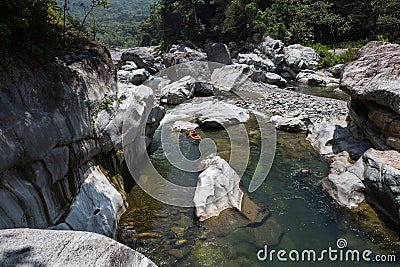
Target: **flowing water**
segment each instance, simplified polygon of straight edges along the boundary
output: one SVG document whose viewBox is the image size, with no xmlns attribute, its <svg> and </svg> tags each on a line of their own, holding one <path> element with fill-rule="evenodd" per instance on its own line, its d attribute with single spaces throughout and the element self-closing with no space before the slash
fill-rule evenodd
<svg viewBox="0 0 400 267">
<path fill-rule="evenodd" d="M 298 250 L 313 249 L 318 252 L 330 247 L 337 249 L 336 241 L 341 237 L 347 240 L 348 248 L 361 250 L 370 249 L 374 255 L 395 253 L 399 257 L 399 247 L 397 235 L 383 226 L 380 222 L 373 224 L 365 213 L 356 213 L 337 207 L 321 188 L 320 182 L 329 172 L 329 162 L 314 151 L 305 139 L 305 135 L 277 132 L 277 147 L 274 162 L 266 180 L 259 189 L 250 195 L 254 199 L 266 205 L 272 214 L 261 224 L 244 226 L 236 211 L 227 212 L 209 222 L 197 222 L 193 208 L 182 208 L 166 205 L 153 199 L 135 185 L 128 194 L 129 209 L 121 218 L 118 237 L 119 241 L 147 256 L 159 266 L 292 266 L 294 263 L 280 263 L 275 256 L 273 261 L 262 262 L 257 259 L 257 252 L 267 244 L 269 249 Z M 156 133 L 149 153 L 152 163 L 161 175 L 175 183 L 188 186 L 196 186 L 198 173 L 187 173 L 174 167 L 168 161 L 161 146 L 160 129 Z M 254 128 L 254 123 L 250 122 L 248 126 L 251 146 L 250 163 L 242 179 L 242 189 L 246 190 L 255 168 L 260 152 L 260 143 Z M 228 159 L 230 145 L 226 131 L 212 132 L 201 132 L 202 138 L 211 138 L 216 143 L 220 156 Z M 185 135 L 181 134 L 179 141 L 180 148 L 183 154 L 192 159 L 200 156 L 198 145 L 191 143 Z M 354 263 L 337 261 L 332 263 L 326 257 L 324 261 L 316 263 L 304 262 L 296 263 L 300 266 L 366 266 L 365 262 Z M 381 263 L 375 266 L 394 266 L 393 264 Z"/>
</svg>

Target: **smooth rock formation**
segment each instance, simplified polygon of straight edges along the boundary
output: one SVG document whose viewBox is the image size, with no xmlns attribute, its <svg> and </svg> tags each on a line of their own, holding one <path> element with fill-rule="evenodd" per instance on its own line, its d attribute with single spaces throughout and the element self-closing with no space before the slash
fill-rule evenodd
<svg viewBox="0 0 400 267">
<path fill-rule="evenodd" d="M 174 105 L 178 105 L 194 97 L 194 89 L 195 89 L 193 85 L 195 83 L 195 79 L 189 76 L 186 76 L 181 79 L 164 87 L 160 90 L 162 95 L 160 100 L 162 104 Z"/>
<path fill-rule="evenodd" d="M 362 180 L 356 175 L 349 170 L 348 170 L 338 175 L 336 174 L 329 174 L 329 176 L 322 181 L 322 186 L 331 197 L 336 200 L 339 205 L 350 209 L 357 208 L 359 204 L 365 200 L 364 192 L 365 188 Z"/>
<path fill-rule="evenodd" d="M 115 237 L 118 221 L 120 217 L 126 209 L 123 198 L 119 193 L 109 182 L 105 176 L 98 167 L 94 166 L 88 167 L 88 169 L 83 175 L 84 177 L 84 181 L 77 196 L 76 196 L 68 214 L 65 220 L 65 224 L 72 230 L 82 230 L 102 234 L 111 237 Z"/>
<path fill-rule="evenodd" d="M 216 43 L 212 44 L 209 44 L 205 46 L 205 51 L 207 55 L 207 60 L 211 62 L 215 62 L 220 63 L 225 65 L 229 65 L 232 64 L 232 61 L 229 49 L 228 49 L 227 45 L 226 45 L 222 43 Z"/>
<path fill-rule="evenodd" d="M 65 231 L 35 230 L 33 229 L 11 229 L 7 230 L 0 230 L 0 266 L 51 266 L 56 267 L 79 266 L 101 266 L 108 267 L 126 266 L 149 267 L 157 267 L 154 263 L 141 254 L 109 238 L 93 233 Z"/>
<path fill-rule="evenodd" d="M 349 113 L 352 119 L 363 131 L 367 137 L 376 148 L 381 150 L 393 148 L 400 151 L 400 110 L 400 66 L 398 63 L 400 60 L 400 45 L 381 42 L 370 42 L 360 50 L 355 61 L 351 62 L 344 68 L 343 77 L 340 84 L 340 88 L 351 96 L 351 101 L 349 104 Z"/>
<path fill-rule="evenodd" d="M 313 49 L 309 47 L 305 47 L 299 44 L 294 44 L 296 45 L 291 45 L 284 48 L 285 62 L 286 65 L 296 72 L 298 72 L 304 69 L 316 69 L 317 66 L 320 59 L 318 54 Z"/>
<path fill-rule="evenodd" d="M 301 72 L 297 74 L 296 79 L 296 81 L 310 85 L 314 86 L 329 87 L 339 87 L 339 79 L 335 78 L 331 75 L 329 73 L 319 72 L 321 71 L 306 70 L 302 70 Z"/>
<path fill-rule="evenodd" d="M 262 58 L 262 57 L 258 55 L 253 53 L 248 53 L 250 54 L 239 54 L 238 57 L 238 63 L 241 64 L 254 65 L 252 66 L 258 67 L 268 72 L 273 72 L 277 69 L 275 65 L 270 59 L 266 58 Z"/>
<path fill-rule="evenodd" d="M 249 65 L 243 64 L 236 64 L 234 65 L 230 65 L 221 67 L 214 70 L 211 77 L 211 81 L 215 88 L 226 91 L 235 90 L 239 88 L 243 84 L 250 79 L 251 75 L 252 75 L 253 71 Z"/>
<path fill-rule="evenodd" d="M 2 58 L 0 77 L 3 89 L 0 93 L 1 110 L 0 115 L 0 195 L 2 200 L 0 204 L 0 228 L 18 228 L 22 227 L 47 228 L 64 222 L 72 202 L 76 209 L 81 204 L 81 212 L 91 212 L 81 216 L 91 217 L 97 207 L 84 208 L 87 203 L 73 202 L 85 180 L 85 173 L 91 166 L 87 162 L 92 162 L 97 166 L 101 166 L 101 158 L 115 163 L 116 168 L 123 165 L 124 157 L 117 157 L 116 152 L 122 149 L 122 129 L 127 117 L 125 133 L 132 138 L 133 143 L 140 139 L 139 133 L 144 133 L 148 115 L 153 105 L 153 96 L 151 88 L 120 84 L 115 83 L 114 67 L 109 54 L 105 48 L 93 42 L 89 42 L 49 64 L 42 64 L 30 58 Z M 146 153 L 146 146 L 138 148 L 138 153 Z M 113 190 L 113 197 L 120 198 L 121 194 Z M 118 215 L 106 219 L 110 222 L 117 220 Z M 75 230 L 90 230 L 77 226 Z M 101 232 L 103 228 L 99 226 L 96 231 Z M 21 74 L 25 75 L 23 79 L 18 78 Z M 115 227 L 115 223 L 110 223 L 109 226 Z M 126 118 L 124 112 L 130 112 Z M 104 234 L 111 233 L 107 229 Z M 98 190 L 99 194 L 106 193 Z M 64 229 L 69 227 L 63 224 Z"/>
<path fill-rule="evenodd" d="M 212 217 L 217 216 L 226 209 L 231 208 L 235 208 L 241 212 L 243 193 L 239 188 L 240 178 L 227 162 L 218 156 L 213 156 L 201 162 L 206 169 L 199 175 L 194 198 L 194 202 L 196 209 L 196 215 L 201 222 Z"/>
</svg>

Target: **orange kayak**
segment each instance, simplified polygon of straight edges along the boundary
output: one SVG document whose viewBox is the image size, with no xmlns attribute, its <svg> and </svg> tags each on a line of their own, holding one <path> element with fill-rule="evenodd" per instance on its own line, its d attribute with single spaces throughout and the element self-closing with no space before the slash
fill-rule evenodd
<svg viewBox="0 0 400 267">
<path fill-rule="evenodd" d="M 201 137 L 197 132 L 193 131 L 189 131 L 189 132 L 188 136 L 193 140 L 197 141 L 201 141 Z"/>
</svg>

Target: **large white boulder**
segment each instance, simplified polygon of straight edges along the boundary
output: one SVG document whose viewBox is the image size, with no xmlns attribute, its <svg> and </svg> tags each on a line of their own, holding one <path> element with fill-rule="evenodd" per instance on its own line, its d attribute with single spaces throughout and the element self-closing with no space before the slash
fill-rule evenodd
<svg viewBox="0 0 400 267">
<path fill-rule="evenodd" d="M 226 91 L 234 90 L 240 87 L 241 85 L 250 80 L 250 77 L 253 72 L 252 68 L 246 64 L 237 64 L 233 65 L 229 65 L 218 68 L 214 70 L 211 76 L 211 81 L 215 88 Z"/>
<path fill-rule="evenodd" d="M 303 46 L 299 44 L 294 44 L 284 48 L 285 60 L 286 65 L 295 71 L 298 72 L 303 69 L 316 69 L 317 66 L 320 59 L 319 55 L 312 48 Z"/>
<path fill-rule="evenodd" d="M 73 230 L 80 231 L 87 231 L 102 234 L 110 237 L 114 237 L 117 226 L 118 220 L 125 210 L 124 200 L 121 195 L 110 183 L 101 171 L 99 167 L 92 166 L 84 174 L 85 179 L 78 194 L 73 201 L 73 203 L 70 208 L 70 211 L 65 220 L 66 224 Z"/>
<path fill-rule="evenodd" d="M 242 207 L 243 192 L 239 189 L 240 178 L 235 171 L 231 168 L 227 162 L 218 156 L 214 156 L 203 161 L 202 163 L 206 169 L 199 175 L 194 198 L 194 202 L 196 209 L 196 214 L 200 221 L 206 220 L 212 217 L 217 216 L 224 210 L 230 208 L 235 208 L 240 211 Z"/>
<path fill-rule="evenodd" d="M 239 64 L 243 64 L 252 65 L 260 68 L 268 72 L 273 72 L 277 69 L 276 68 L 275 64 L 268 58 L 262 58 L 262 57 L 258 55 L 253 53 L 248 53 L 250 54 L 238 54 L 238 62 Z"/>
<path fill-rule="evenodd" d="M 0 230 L 0 252 L 1 266 L 44 266 L 61 267 L 84 266 L 107 266 L 111 267 L 122 266 L 153 267 L 157 267 L 154 263 L 141 254 L 107 237 L 98 234 L 85 232 L 61 231 L 42 230 L 34 229 L 9 229 L 5 230 Z"/>
</svg>

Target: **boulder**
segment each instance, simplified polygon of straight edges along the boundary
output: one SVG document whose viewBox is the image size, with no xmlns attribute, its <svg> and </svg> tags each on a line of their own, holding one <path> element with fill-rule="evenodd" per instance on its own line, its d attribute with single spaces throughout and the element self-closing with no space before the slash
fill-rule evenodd
<svg viewBox="0 0 400 267">
<path fill-rule="evenodd" d="M 121 70 L 130 71 L 138 69 L 138 68 L 134 62 L 132 61 L 128 61 L 124 63 L 127 65 L 124 65 L 120 68 Z"/>
<path fill-rule="evenodd" d="M 338 64 L 336 65 L 335 65 L 326 69 L 329 73 L 330 73 L 336 78 L 341 78 L 345 65 L 346 64 Z"/>
<path fill-rule="evenodd" d="M 155 60 L 154 61 L 154 56 L 150 53 L 148 49 L 144 47 L 137 47 L 135 48 L 124 49 L 120 51 L 122 51 L 121 59 L 125 64 L 127 61 L 131 61 L 135 63 L 138 68 L 143 68 L 151 74 L 153 75 L 157 73 L 158 71 L 154 64 Z"/>
<path fill-rule="evenodd" d="M 105 176 L 97 166 L 91 166 L 84 174 L 84 181 L 77 196 L 75 198 L 68 214 L 65 220 L 66 224 L 73 230 L 78 231 L 87 231 L 96 233 L 111 237 L 115 237 L 115 232 L 117 228 L 117 224 L 120 217 L 126 209 L 121 195 L 109 182 Z"/>
<path fill-rule="evenodd" d="M 298 73 L 296 77 L 296 81 L 310 85 L 314 86 L 329 87 L 339 87 L 339 79 L 335 78 L 331 74 L 318 71 L 310 70 L 303 70 Z"/>
<path fill-rule="evenodd" d="M 240 178 L 227 162 L 218 156 L 213 156 L 201 162 L 206 169 L 199 175 L 196 189 L 194 197 L 194 203 L 196 210 L 196 215 L 201 222 L 212 217 L 217 216 L 226 209 L 231 208 L 235 208 L 241 212 L 243 193 L 239 188 Z"/>
<path fill-rule="evenodd" d="M 111 239 L 101 235 L 93 233 L 66 231 L 36 230 L 38 229 L 9 229 L 0 231 L 0 260 L 2 266 L 51 266 L 55 267 L 74 266 L 126 266 L 157 267 L 154 263 L 141 254 Z"/>
<path fill-rule="evenodd" d="M 327 121 L 323 119 L 323 121 L 310 127 L 307 139 L 316 151 L 320 154 L 330 158 L 344 151 L 348 152 L 350 158 L 356 160 L 359 158 L 372 146 L 371 143 L 362 136 L 353 134 L 358 129 L 352 129 L 355 127 L 348 126 L 346 121 L 336 120 Z"/>
<path fill-rule="evenodd" d="M 312 124 L 310 120 L 305 116 L 296 116 L 298 117 L 286 116 L 285 117 L 278 115 L 276 115 L 271 117 L 269 122 L 273 123 L 277 129 L 284 131 L 296 133 L 302 132 L 306 132 L 308 130 L 308 126 Z"/>
<path fill-rule="evenodd" d="M 398 149 L 400 145 L 398 138 L 400 130 L 399 126 L 400 104 L 400 67 L 398 63 L 400 59 L 400 45 L 381 42 L 370 42 L 359 51 L 355 60 L 347 65 L 344 69 L 342 78 L 340 84 L 340 88 L 351 96 L 351 101 L 349 104 L 349 113 L 351 118 L 363 131 L 367 137 L 376 148 L 381 150 L 393 148 Z"/>
<path fill-rule="evenodd" d="M 216 43 L 212 44 L 209 44 L 205 46 L 205 51 L 207 55 L 207 60 L 211 62 L 215 62 L 220 63 L 225 65 L 229 65 L 232 64 L 232 61 L 229 49 L 228 49 L 227 45 L 226 45 L 222 43 Z"/>
<path fill-rule="evenodd" d="M 277 69 L 275 65 L 271 60 L 267 58 L 263 58 L 254 53 L 250 53 L 248 54 L 239 54 L 238 56 L 238 60 L 239 64 L 243 64 L 252 65 L 268 72 L 273 72 Z"/>
<path fill-rule="evenodd" d="M 132 70 L 130 73 L 130 77 L 129 81 L 133 84 L 136 85 L 140 85 L 147 81 L 150 77 L 150 76 L 149 72 L 144 69 L 138 69 L 136 70 Z"/>
<path fill-rule="evenodd" d="M 199 126 L 198 124 L 185 121 L 177 121 L 173 123 L 172 130 L 178 132 L 186 132 L 188 131 L 197 129 Z"/>
<path fill-rule="evenodd" d="M 181 79 L 173 83 L 169 84 L 161 89 L 161 93 L 162 95 L 160 100 L 162 104 L 174 105 L 178 105 L 194 97 L 194 88 L 193 84 L 195 83 L 195 79 L 189 76 L 186 76 Z"/>
<path fill-rule="evenodd" d="M 347 171 L 338 175 L 334 174 L 330 174 L 327 178 L 323 179 L 322 184 L 323 187 L 332 198 L 336 200 L 339 205 L 350 209 L 357 208 L 359 204 L 365 200 L 364 192 L 365 188 L 362 180 L 357 176 L 349 171 Z"/>
<path fill-rule="evenodd" d="M 298 72 L 303 69 L 316 69 L 318 65 L 320 58 L 318 54 L 313 49 L 309 47 L 305 47 L 299 44 L 294 44 L 296 45 L 291 45 L 284 48 L 285 64 L 296 72 Z"/>
<path fill-rule="evenodd" d="M 262 53 L 270 59 L 272 60 L 277 57 L 276 56 L 277 54 L 281 54 L 283 51 L 284 46 L 283 42 L 279 40 L 275 40 L 268 36 L 264 38 L 262 42 L 259 46 L 258 48 L 261 52 Z"/>
<path fill-rule="evenodd" d="M 242 123 L 245 123 L 250 117 L 248 113 L 245 109 L 238 107 L 232 104 L 228 104 L 223 102 L 207 101 L 199 103 L 185 103 L 178 106 L 164 119 L 163 123 L 172 123 L 176 121 L 183 120 L 189 122 L 195 122 L 199 124 L 202 129 L 213 130 L 218 129 L 225 128 Z"/>
<path fill-rule="evenodd" d="M 235 90 L 237 89 L 246 82 L 250 80 L 250 77 L 253 72 L 252 68 L 248 65 L 244 64 L 237 64 L 235 65 L 230 65 L 221 67 L 214 70 L 211 76 L 211 81 L 215 88 L 226 91 Z"/>
<path fill-rule="evenodd" d="M 196 111 L 195 116 L 198 122 L 203 129 L 207 129 L 211 130 L 230 127 L 237 124 L 244 123 L 249 119 L 249 115 L 246 109 L 238 107 L 234 105 L 221 102 L 205 102 L 201 104 L 198 104 L 202 107 Z"/>
<path fill-rule="evenodd" d="M 180 64 L 192 61 L 207 61 L 207 54 L 202 52 L 196 47 L 192 44 L 188 43 L 184 43 L 184 44 L 177 45 L 173 45 L 169 52 L 162 55 L 164 65 L 168 68 L 174 65 Z"/>
<path fill-rule="evenodd" d="M 214 87 L 212 83 L 208 82 L 196 82 L 191 85 L 193 88 L 194 92 L 194 96 L 199 97 L 204 97 L 213 96 L 214 94 Z"/>
<path fill-rule="evenodd" d="M 255 82 L 262 82 L 267 83 L 273 85 L 281 86 L 285 86 L 287 83 L 287 81 L 279 75 L 274 73 L 262 71 L 254 71 L 252 75 L 251 76 L 252 81 Z"/>
</svg>

